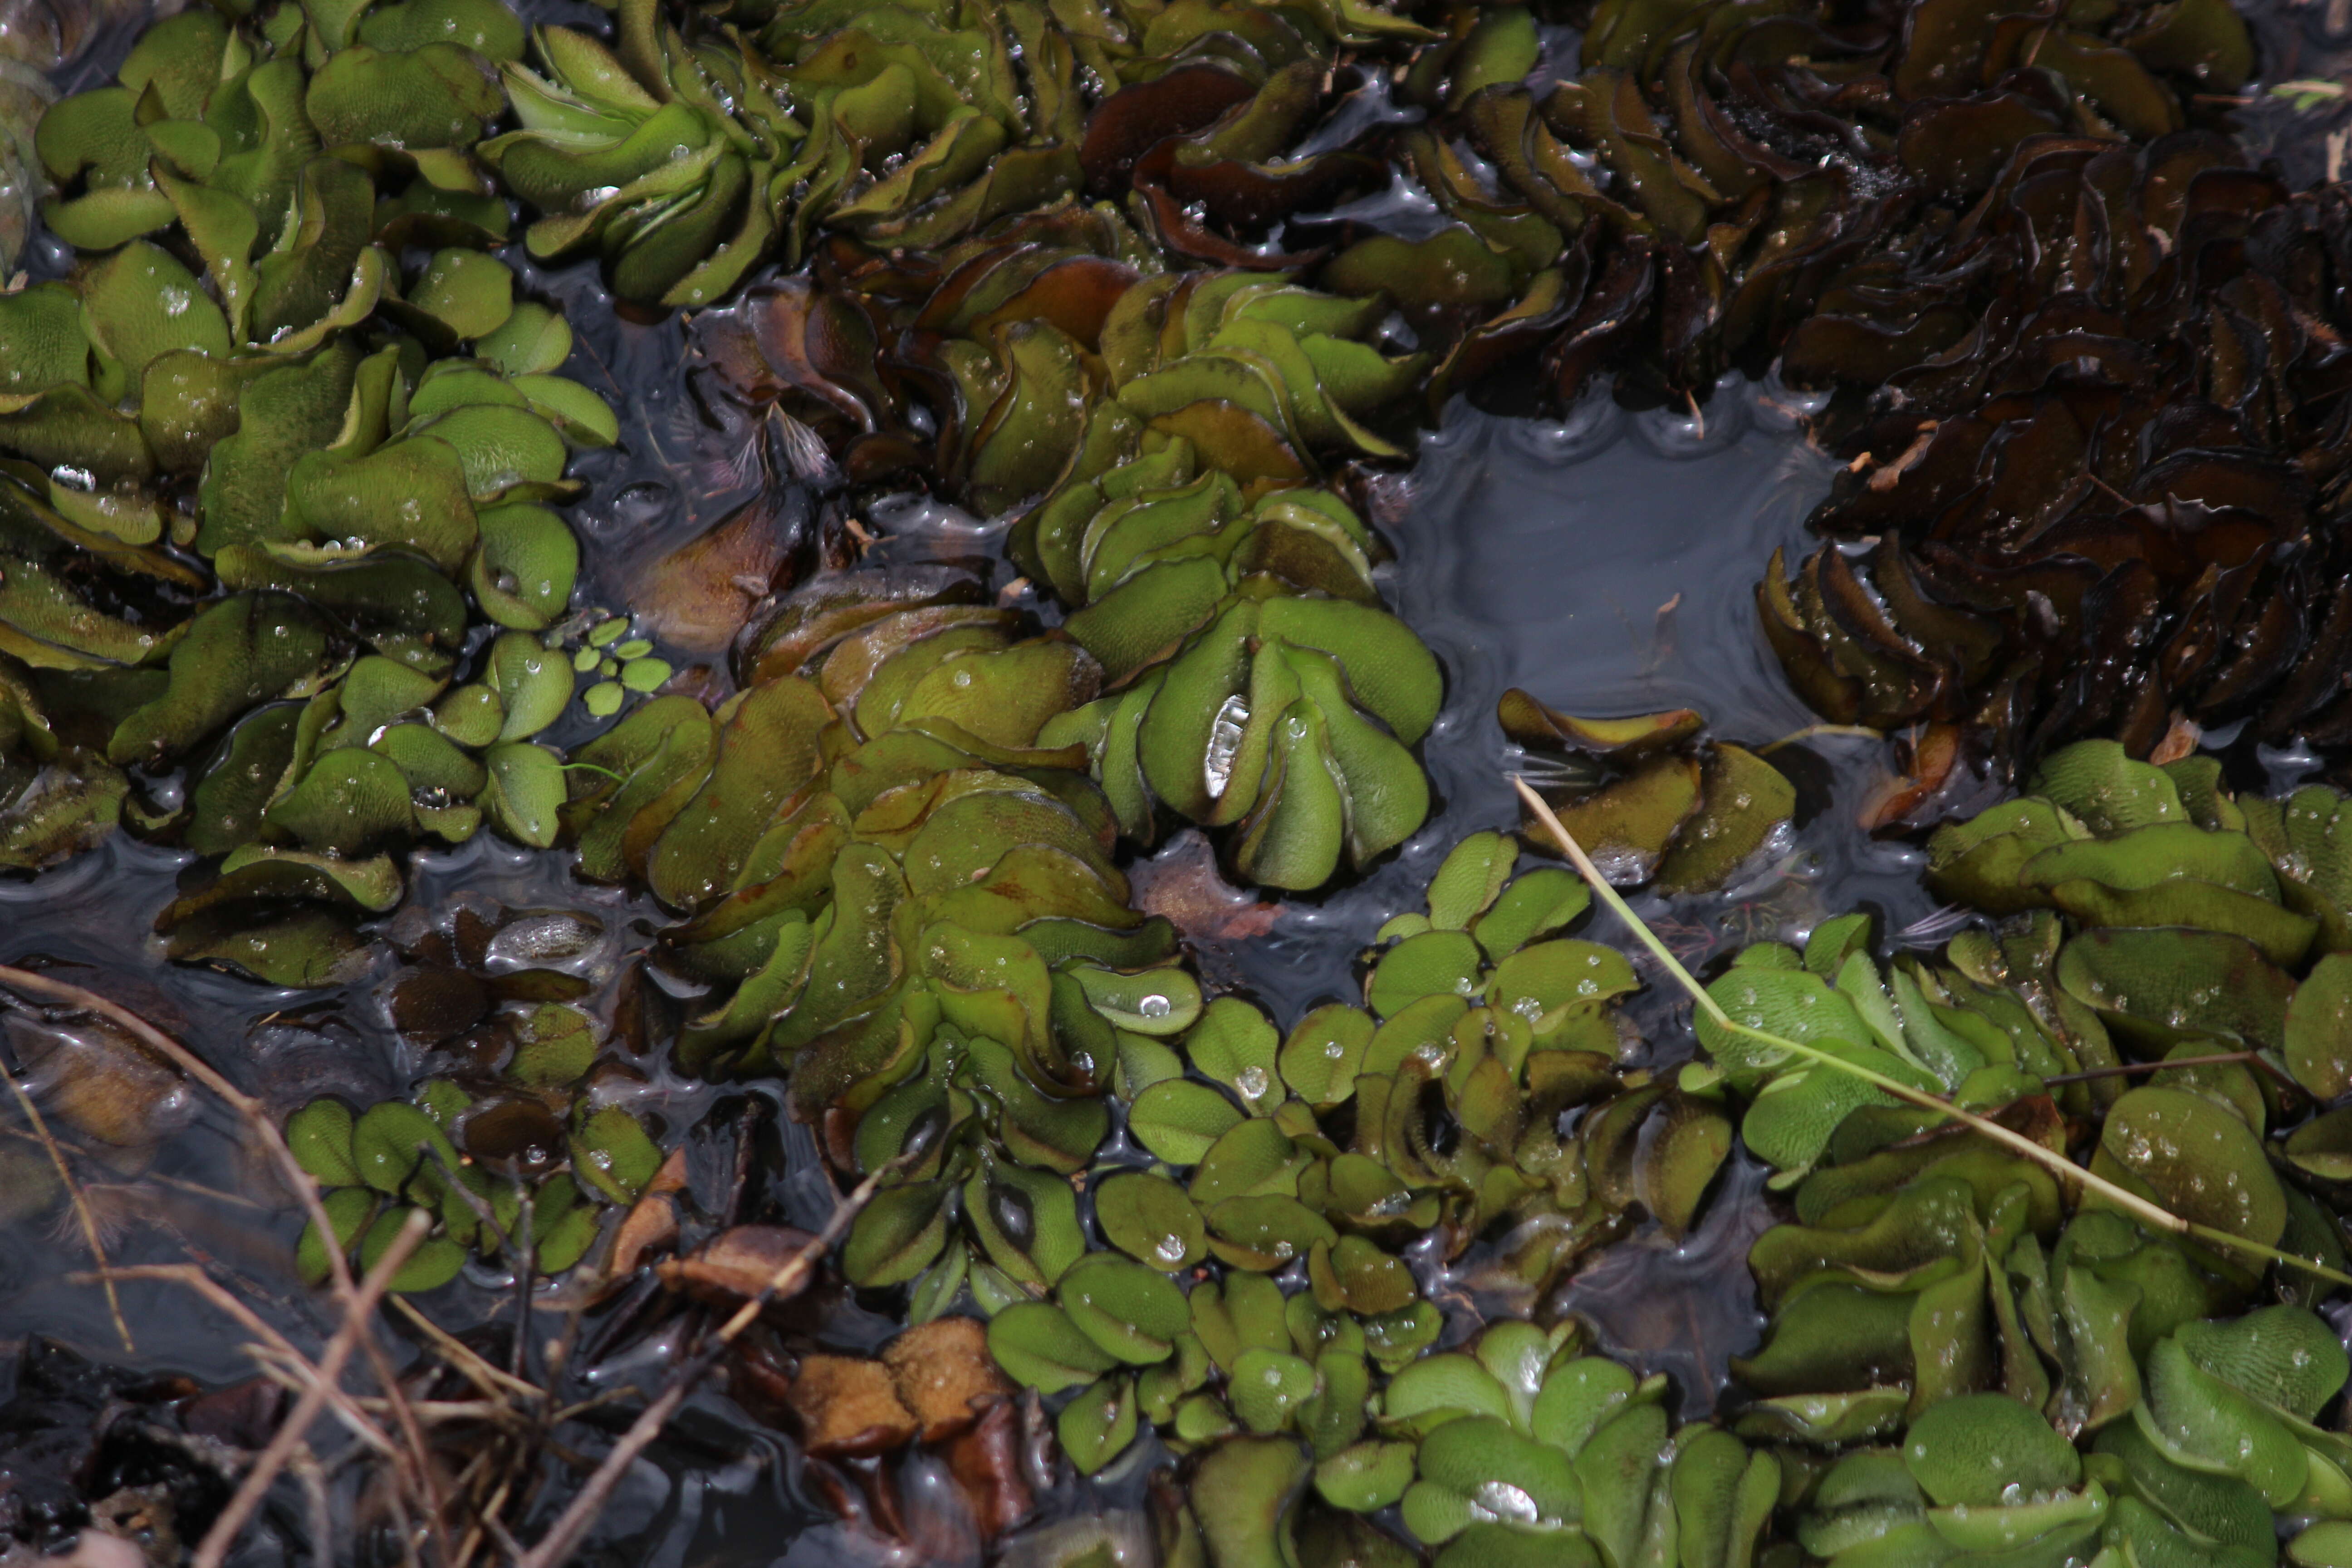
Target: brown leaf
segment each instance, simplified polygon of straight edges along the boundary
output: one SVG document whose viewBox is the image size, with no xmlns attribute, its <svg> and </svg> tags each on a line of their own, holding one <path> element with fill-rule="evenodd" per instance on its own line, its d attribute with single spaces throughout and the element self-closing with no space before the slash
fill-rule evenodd
<svg viewBox="0 0 2352 1568">
<path fill-rule="evenodd" d="M 673 1150 L 665 1159 L 650 1184 L 625 1216 L 615 1234 L 607 1277 L 618 1280 L 634 1273 L 650 1252 L 666 1250 L 676 1244 L 679 1232 L 677 1213 L 671 1194 L 684 1190 L 688 1185 L 684 1148 Z"/>
<path fill-rule="evenodd" d="M 687 1258 L 656 1264 L 656 1272 L 666 1284 L 705 1300 L 725 1302 L 746 1300 L 764 1289 L 778 1271 L 814 1239 L 808 1233 L 789 1226 L 740 1226 L 725 1230 Z"/>
<path fill-rule="evenodd" d="M 793 518 L 797 492 L 772 483 L 758 496 L 701 534 L 661 556 L 642 574 L 635 597 L 643 630 L 677 649 L 695 655 L 714 655 L 726 651 L 757 605 L 775 588 L 802 541 L 803 529 Z"/>
<path fill-rule="evenodd" d="M 1190 942 L 1211 944 L 1244 941 L 1266 934 L 1279 920 L 1285 908 L 1279 903 L 1263 902 L 1223 879 L 1209 839 L 1196 829 L 1187 829 L 1171 838 L 1165 849 L 1150 860 L 1139 862 L 1129 875 L 1136 907 L 1146 914 L 1166 917 Z"/>
<path fill-rule="evenodd" d="M 993 1404 L 972 1428 L 951 1440 L 945 1452 L 951 1473 L 962 1489 L 983 1536 L 993 1539 L 1016 1529 L 1035 1512 L 1036 1498 L 1025 1477 L 1021 1461 L 1021 1427 L 1014 1403 L 1008 1399 Z"/>
<path fill-rule="evenodd" d="M 2166 733 L 2150 754 L 2148 761 L 2160 767 L 2195 753 L 2201 740 L 2202 732 L 2198 723 L 2175 711 Z"/>
<path fill-rule="evenodd" d="M 878 1454 L 903 1446 L 916 1435 L 916 1419 L 898 1398 L 889 1371 L 878 1360 L 817 1354 L 804 1357 L 787 1398 L 803 1428 L 804 1445 L 809 1454 L 824 1457 L 851 1457 Z"/>
<path fill-rule="evenodd" d="M 919 1419 L 921 1441 L 937 1442 L 969 1428 L 990 1404 L 1010 1398 L 1015 1388 L 998 1367 L 987 1346 L 985 1327 L 975 1319 L 949 1316 L 908 1329 L 884 1347 L 881 1358 L 892 1373 L 899 1399 Z"/>
</svg>

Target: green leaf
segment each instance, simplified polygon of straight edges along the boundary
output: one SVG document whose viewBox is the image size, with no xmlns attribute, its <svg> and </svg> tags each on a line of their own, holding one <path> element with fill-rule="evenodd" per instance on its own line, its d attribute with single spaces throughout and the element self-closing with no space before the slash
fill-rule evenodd
<svg viewBox="0 0 2352 1568">
<path fill-rule="evenodd" d="M 1056 1416 L 1056 1436 L 1080 1474 L 1091 1477 L 1105 1468 L 1130 1446 L 1138 1431 L 1138 1413 L 1134 1381 L 1127 1375 L 1099 1379 L 1077 1394 Z"/>
<path fill-rule="evenodd" d="M 1275 1568 L 1294 1560 L 1284 1545 L 1288 1540 L 1287 1510 L 1293 1496 L 1310 1473 L 1309 1459 L 1295 1438 L 1243 1436 L 1221 1442 L 1204 1456 L 1192 1480 L 1188 1496 L 1212 1562 L 1220 1568 Z"/>
<path fill-rule="evenodd" d="M 1317 1494 L 1335 1508 L 1360 1513 L 1374 1512 L 1397 1501 L 1415 1477 L 1415 1447 L 1412 1444 L 1372 1440 L 1357 1443 L 1318 1463 L 1314 1475 Z"/>
<path fill-rule="evenodd" d="M 1154 1155 L 1175 1165 L 1192 1165 L 1199 1162 L 1216 1140 L 1243 1120 L 1243 1116 L 1225 1097 L 1205 1085 L 1181 1079 L 1155 1084 L 1139 1095 L 1129 1111 L 1129 1131 Z"/>
<path fill-rule="evenodd" d="M 2172 1088 L 2143 1087 L 2126 1092 L 2110 1110 L 2100 1138 L 2100 1153 L 2143 1184 L 2164 1207 L 2193 1223 L 2213 1226 L 2265 1247 L 2275 1245 L 2286 1225 L 2286 1202 L 2255 1134 L 2240 1118 L 2200 1095 Z"/>
<path fill-rule="evenodd" d="M 1196 1068 L 1234 1093 L 1253 1114 L 1267 1114 L 1282 1097 L 1277 1058 L 1281 1039 L 1264 1012 L 1236 997 L 1222 997 L 1211 1002 L 1184 1039 L 1185 1055 Z"/>
<path fill-rule="evenodd" d="M 574 336 L 562 315 L 546 306 L 529 300 L 517 302 L 504 322 L 475 342 L 476 357 L 507 378 L 557 372 L 570 357 Z"/>
<path fill-rule="evenodd" d="M 887 1188 L 878 1194 L 857 1216 L 843 1249 L 842 1267 L 845 1277 L 861 1288 L 875 1289 L 904 1283 L 926 1269 L 947 1245 L 947 1199 L 952 1189 L 946 1183 L 929 1182 Z"/>
<path fill-rule="evenodd" d="M 1081 1331 L 1060 1308 L 1043 1301 L 1021 1301 L 1006 1307 L 991 1320 L 988 1330 L 989 1348 L 1000 1365 L 1017 1382 L 1047 1396 L 1081 1385 L 1116 1368 L 1118 1361 Z"/>
<path fill-rule="evenodd" d="M 484 338 L 504 325 L 513 312 L 514 275 L 509 268 L 496 258 L 473 249 L 446 248 L 435 252 L 407 292 L 407 303 L 441 322 L 458 341 Z"/>
<path fill-rule="evenodd" d="M 1903 1447 L 1904 1464 L 1927 1495 L 1940 1506 L 1993 1507 L 2016 1497 L 2074 1488 L 2082 1479 L 2082 1463 L 2073 1446 L 2032 1409 L 2001 1394 L 1972 1394 L 1941 1401 L 1912 1422 Z"/>
<path fill-rule="evenodd" d="M 1175 1340 L 1189 1329 L 1190 1318 L 1185 1300 L 1163 1272 L 1107 1253 L 1091 1253 L 1068 1268 L 1056 1284 L 1056 1299 L 1071 1322 L 1112 1358 L 1131 1365 L 1148 1365 L 1165 1360 L 1173 1352 Z"/>
<path fill-rule="evenodd" d="M 1276 1433 L 1290 1426 L 1296 1411 L 1315 1394 L 1318 1384 L 1315 1368 L 1297 1354 L 1260 1348 L 1242 1352 L 1232 1369 L 1227 1396 L 1234 1413 L 1250 1431 L 1262 1434 Z"/>
<path fill-rule="evenodd" d="M 560 718 L 574 689 L 575 678 L 568 658 L 525 632 L 502 632 L 491 646 L 485 674 L 499 697 L 505 716 L 498 738 L 506 742 L 526 741 Z"/>
<path fill-rule="evenodd" d="M 2286 1010 L 2283 1031 L 2284 1052 L 2288 1068 L 2297 1082 L 2320 1101 L 2330 1101 L 2352 1090 L 2352 955 L 2332 953 L 2320 959 L 2293 994 Z"/>
<path fill-rule="evenodd" d="M 288 1119 L 285 1136 L 299 1165 L 326 1187 L 357 1186 L 363 1179 L 354 1159 L 352 1136 L 353 1118 L 348 1106 L 337 1100 L 322 1098 L 310 1102 Z"/>
<path fill-rule="evenodd" d="M 468 582 L 484 614 L 499 625 L 528 632 L 542 631 L 561 617 L 568 605 L 577 575 L 580 557 L 577 541 L 561 517 L 543 506 L 516 504 L 487 508 L 477 515 L 479 544 L 468 565 Z"/>
<path fill-rule="evenodd" d="M 1173 1274 L 1194 1266 L 1206 1255 L 1206 1225 L 1197 1206 L 1175 1184 L 1148 1173 L 1123 1173 L 1105 1177 L 1095 1188 L 1095 1218 L 1104 1236 L 1112 1245 L 1150 1267 Z"/>
<path fill-rule="evenodd" d="M 1285 1042 L 1278 1058 L 1283 1079 L 1296 1094 L 1312 1107 L 1327 1108 L 1350 1098 L 1376 1029 L 1370 1016 L 1360 1009 L 1335 1004 L 1318 1008 L 1302 1017 Z"/>
<path fill-rule="evenodd" d="M 614 1202 L 624 1204 L 634 1202 L 658 1171 L 662 1158 L 661 1151 L 635 1116 L 618 1106 L 608 1106 L 592 1112 L 569 1139 L 574 1174 Z"/>
<path fill-rule="evenodd" d="M 358 1119 L 352 1136 L 353 1160 L 362 1180 L 378 1192 L 399 1197 L 420 1176 L 428 1188 L 442 1179 L 443 1163 L 454 1169 L 459 1161 L 442 1128 L 423 1111 L 403 1101 L 386 1100 L 372 1107 Z"/>
<path fill-rule="evenodd" d="M 545 848 L 553 846 L 560 830 L 559 811 L 566 799 L 567 788 L 560 757 L 547 747 L 523 742 L 506 742 L 488 748 L 481 759 L 488 772 L 488 783 L 478 803 L 489 821 L 510 838 L 530 847 Z"/>
<path fill-rule="evenodd" d="M 454 1280 L 465 1263 L 465 1248 L 445 1236 L 429 1236 L 416 1246 L 388 1282 L 388 1289 L 400 1293 L 418 1293 L 435 1289 Z M 389 1250 L 414 1211 L 394 1205 L 379 1216 L 366 1232 L 360 1242 L 359 1260 L 362 1272 L 370 1271 Z"/>
<path fill-rule="evenodd" d="M 1439 929 L 1409 938 L 1383 954 L 1372 972 L 1367 997 L 1373 1011 L 1385 1018 L 1393 1016 L 1415 1000 L 1433 995 L 1475 995 L 1484 976 L 1484 956 L 1478 942 L 1459 929 Z"/>
<path fill-rule="evenodd" d="M 336 1251 L 346 1253 L 374 1218 L 381 1199 L 366 1187 L 349 1187 L 325 1194 L 320 1204 L 331 1226 Z M 298 1276 L 310 1285 L 323 1284 L 331 1273 L 331 1264 L 315 1223 L 307 1224 L 298 1243 L 296 1259 Z"/>
</svg>

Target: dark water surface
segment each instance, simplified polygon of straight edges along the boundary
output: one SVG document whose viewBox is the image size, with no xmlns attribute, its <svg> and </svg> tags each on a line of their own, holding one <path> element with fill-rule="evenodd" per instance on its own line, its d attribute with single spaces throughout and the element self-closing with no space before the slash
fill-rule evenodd
<svg viewBox="0 0 2352 1568">
<path fill-rule="evenodd" d="M 1391 531 L 1399 560 L 1383 569 L 1391 605 L 1435 651 L 1447 671 L 1447 700 L 1424 750 L 1441 808 L 1396 858 L 1360 881 L 1291 911 L 1271 935 L 1232 954 L 1248 986 L 1286 1015 L 1331 994 L 1357 998 L 1350 962 L 1387 915 L 1413 907 L 1441 857 L 1466 834 L 1517 822 L 1509 773 L 1544 768 L 1507 742 L 1494 717 L 1497 698 L 1516 685 L 1564 712 L 1612 717 L 1688 706 L 1706 717 L 1716 738 L 1762 747 L 1814 726 L 1813 716 L 1789 689 L 1759 629 L 1751 591 L 1772 551 L 1804 541 L 1803 520 L 1826 491 L 1832 467 L 1802 430 L 1808 402 L 1774 385 L 1728 379 L 1699 413 L 1625 410 L 1597 392 L 1559 422 L 1496 417 L 1458 404 L 1424 440 Z M 1896 931 L 1933 909 L 1916 884 L 1916 852 L 1862 838 L 1853 826 L 1883 749 L 1871 739 L 1822 735 L 1773 753 L 1809 785 L 1793 844 L 1725 893 L 1674 902 L 1635 900 L 1637 909 L 1694 953 L 1809 927 L 1817 915 L 1874 901 Z M 1670 1060 L 1688 1047 L 1659 1039 Z"/>
</svg>

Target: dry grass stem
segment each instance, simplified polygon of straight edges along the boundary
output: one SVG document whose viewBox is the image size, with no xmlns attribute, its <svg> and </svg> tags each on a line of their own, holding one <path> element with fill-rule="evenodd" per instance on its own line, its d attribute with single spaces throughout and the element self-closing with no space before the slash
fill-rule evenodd
<svg viewBox="0 0 2352 1568">
<path fill-rule="evenodd" d="M 903 1155 L 877 1169 L 838 1204 L 822 1230 L 773 1273 L 761 1291 L 744 1302 L 702 1349 L 678 1367 L 667 1384 L 630 1426 L 541 1541 L 516 1560 L 516 1568 L 562 1568 L 631 1463 L 654 1441 L 673 1413 L 729 1346 L 776 1299 L 799 1288 L 819 1259 L 836 1244 L 881 1185 L 908 1158 Z"/>
<path fill-rule="evenodd" d="M 500 1369 L 446 1331 L 404 1298 L 394 1297 L 390 1303 L 431 1341 L 436 1352 L 488 1395 L 496 1389 L 535 1404 L 547 1397 L 543 1389 Z"/>
<path fill-rule="evenodd" d="M 52 1163 L 64 1187 L 84 1238 L 99 1271 L 111 1320 L 127 1353 L 136 1353 L 135 1342 L 122 1313 L 114 1280 L 108 1269 L 108 1261 L 97 1220 L 86 1194 L 31 1096 L 4 1064 L 0 1064 L 0 1080 L 5 1082 L 26 1117 L 32 1132 Z"/>
<path fill-rule="evenodd" d="M 316 1183 L 299 1163 L 266 1106 L 239 1089 L 191 1049 L 136 1013 L 93 991 L 46 973 L 12 965 L 0 965 L 0 984 L 106 1017 L 184 1072 L 235 1110 L 263 1147 L 321 1238 L 332 1237 L 336 1230 L 324 1210 Z M 446 1504 L 428 1460 L 421 1431 L 405 1410 L 396 1374 L 373 1334 L 366 1333 L 360 1343 L 373 1375 L 395 1406 L 395 1415 L 406 1450 L 403 1462 L 415 1468 L 414 1480 L 428 1501 L 430 1525 L 446 1558 L 447 1542 L 442 1532 Z M 341 1251 L 331 1245 L 322 1248 L 329 1265 L 332 1289 L 350 1325 L 357 1289 Z"/>
<path fill-rule="evenodd" d="M 392 1242 L 361 1282 L 336 1332 L 317 1360 L 317 1381 L 305 1391 L 197 1548 L 191 1568 L 218 1568 L 231 1544 L 279 1472 L 294 1455 L 312 1420 L 328 1399 L 326 1388 L 338 1384 L 344 1366 L 360 1342 L 370 1339 L 367 1322 L 387 1285 L 430 1228 L 431 1216 L 422 1210 L 412 1210 Z"/>
<path fill-rule="evenodd" d="M 1617 915 L 1716 1026 L 1770 1048 L 1847 1074 L 1898 1100 L 1952 1118 L 2066 1182 L 2155 1228 L 2299 1268 L 2335 1283 L 2352 1287 L 2352 1276 L 2315 1262 L 2185 1218 L 2084 1168 L 2063 1154 L 1943 1097 L 1925 1091 L 1830 1052 L 1734 1020 L 1616 891 L 1545 801 L 1516 773 L 1510 779 L 1520 796 L 1603 904 Z"/>
</svg>

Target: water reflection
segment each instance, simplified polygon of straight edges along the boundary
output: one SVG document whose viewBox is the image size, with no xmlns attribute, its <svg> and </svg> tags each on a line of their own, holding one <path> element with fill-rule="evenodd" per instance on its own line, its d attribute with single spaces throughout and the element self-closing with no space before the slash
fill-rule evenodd
<svg viewBox="0 0 2352 1568">
<path fill-rule="evenodd" d="M 1501 418 L 1456 404 L 1425 441 L 1411 476 L 1382 493 L 1398 562 L 1382 570 L 1392 605 L 1437 653 L 1447 672 L 1447 700 L 1424 750 L 1440 810 L 1391 862 L 1354 885 L 1295 908 L 1272 930 L 1218 955 L 1281 1015 L 1356 990 L 1349 963 L 1388 914 L 1414 906 L 1438 858 L 1465 834 L 1517 821 L 1507 773 L 1528 764 L 1494 720 L 1496 700 L 1513 685 L 1567 712 L 1613 716 L 1690 706 L 1706 716 L 1715 735 L 1754 747 L 1810 727 L 1814 717 L 1788 687 L 1757 625 L 1751 589 L 1773 550 L 1805 543 L 1804 519 L 1826 491 L 1832 466 L 1805 437 L 1810 402 L 1775 384 L 1731 377 L 1697 409 L 1629 411 L 1598 393 L 1556 421 Z M 1809 925 L 1819 914 L 1874 902 L 1895 930 L 1933 911 L 1916 885 L 1916 852 L 1860 838 L 1853 825 L 1883 757 L 1870 739 L 1822 736 L 1773 753 L 1801 782 L 1800 827 L 1789 854 L 1742 886 L 1673 903 L 1637 900 L 1693 956 Z"/>
</svg>

